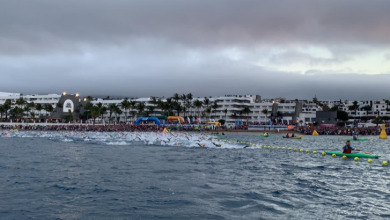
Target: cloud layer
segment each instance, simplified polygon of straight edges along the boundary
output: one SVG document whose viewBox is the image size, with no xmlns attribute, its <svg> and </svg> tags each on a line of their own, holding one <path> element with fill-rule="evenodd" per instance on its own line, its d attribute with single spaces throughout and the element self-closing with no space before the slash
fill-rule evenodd
<svg viewBox="0 0 390 220">
<path fill-rule="evenodd" d="M 232 94 L 259 94 L 264 97 L 285 96 L 289 98 L 310 98 L 316 95 L 325 99 L 346 99 L 383 98 L 388 91 L 385 83 L 390 73 L 389 55 L 390 43 L 390 1 L 346 1 L 308 1 L 299 0 L 287 1 L 255 1 L 215 0 L 211 1 L 153 0 L 132 1 L 118 0 L 71 0 L 67 1 L 47 0 L 26 1 L 5 0 L 0 3 L 0 57 L 1 75 L 7 76 L 0 82 L 1 91 L 30 93 L 79 92 L 83 95 L 104 95 L 133 97 L 154 95 L 159 96 L 191 92 L 196 96 Z"/>
</svg>

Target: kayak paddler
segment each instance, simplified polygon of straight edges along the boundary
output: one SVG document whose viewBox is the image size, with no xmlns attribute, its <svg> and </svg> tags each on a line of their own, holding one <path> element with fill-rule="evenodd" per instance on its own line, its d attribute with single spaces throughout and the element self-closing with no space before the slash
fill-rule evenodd
<svg viewBox="0 0 390 220">
<path fill-rule="evenodd" d="M 358 139 L 357 135 L 353 135 L 353 140 L 358 140 Z"/>
<path fill-rule="evenodd" d="M 346 143 L 346 144 L 343 148 L 343 153 L 352 153 L 352 150 L 359 151 L 360 151 L 359 149 L 355 149 L 355 148 L 351 146 L 349 139 Z"/>
<path fill-rule="evenodd" d="M 263 135 L 264 137 L 268 137 L 268 133 L 266 132 L 264 132 Z"/>
</svg>

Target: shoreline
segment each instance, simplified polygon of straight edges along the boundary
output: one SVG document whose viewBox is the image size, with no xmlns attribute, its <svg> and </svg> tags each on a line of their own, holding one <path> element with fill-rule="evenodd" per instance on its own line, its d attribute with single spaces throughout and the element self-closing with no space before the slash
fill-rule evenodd
<svg viewBox="0 0 390 220">
<path fill-rule="evenodd" d="M 58 130 L 60 131 L 54 130 L 25 130 L 11 131 L 14 129 L 0 129 L 0 131 L 19 132 L 87 132 L 108 133 L 125 133 L 123 132 L 130 133 L 164 133 L 161 131 L 84 131 L 62 130 Z M 231 133 L 229 134 L 236 133 L 246 133 L 253 134 L 257 133 L 261 135 L 265 131 L 261 130 L 230 130 L 226 131 L 222 130 L 217 130 L 219 131 L 174 131 L 171 133 L 198 133 L 203 134 L 220 133 Z M 282 134 L 293 133 L 298 136 L 302 135 L 303 136 L 311 136 L 313 135 L 302 134 L 297 132 L 285 131 L 267 131 L 267 133 L 272 134 Z M 321 136 L 331 136 L 346 137 L 350 137 L 353 135 L 318 135 Z M 377 135 L 358 135 L 361 136 L 379 136 Z"/>
</svg>

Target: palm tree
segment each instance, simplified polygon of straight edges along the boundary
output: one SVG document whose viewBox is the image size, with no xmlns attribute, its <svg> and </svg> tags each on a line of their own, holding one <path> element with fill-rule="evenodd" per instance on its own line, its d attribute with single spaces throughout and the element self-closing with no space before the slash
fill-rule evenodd
<svg viewBox="0 0 390 220">
<path fill-rule="evenodd" d="M 228 110 L 226 108 L 224 111 L 225 117 L 225 122 L 226 120 L 226 116 L 228 112 Z"/>
<path fill-rule="evenodd" d="M 203 104 L 206 108 L 205 109 L 206 114 L 207 113 L 207 109 L 208 109 L 210 104 L 211 104 L 209 99 L 206 97 L 205 96 L 203 103 Z"/>
<path fill-rule="evenodd" d="M 118 115 L 119 113 L 119 117 L 123 112 L 119 107 L 115 109 L 116 119 L 116 120 L 119 124 L 120 120 L 120 116 L 118 119 Z"/>
<path fill-rule="evenodd" d="M 181 101 L 182 99 L 183 108 L 180 109 L 183 109 L 184 117 L 186 116 L 186 107 L 185 109 L 186 106 L 187 98 L 185 94 L 184 94 L 180 96 Z M 181 103 L 177 103 L 180 105 L 181 105 Z"/>
<path fill-rule="evenodd" d="M 388 107 L 390 104 L 390 100 L 384 100 L 386 104 L 386 111 L 389 111 L 390 109 Z"/>
<path fill-rule="evenodd" d="M 377 125 L 378 126 L 381 122 L 382 124 L 382 120 L 383 120 L 381 117 L 377 117 L 375 118 L 371 121 Z"/>
<path fill-rule="evenodd" d="M 313 103 L 318 104 L 318 100 L 315 96 L 313 99 Z"/>
<path fill-rule="evenodd" d="M 247 115 L 247 118 L 246 119 L 248 120 L 249 115 L 251 111 L 249 107 L 247 106 L 243 108 L 242 113 L 242 114 Z"/>
<path fill-rule="evenodd" d="M 29 106 L 27 105 L 23 108 L 23 112 L 26 112 L 27 114 L 27 119 L 28 117 L 28 113 L 30 113 L 30 109 L 31 110 Z"/>
<path fill-rule="evenodd" d="M 156 106 L 149 105 L 151 106 L 147 106 L 148 111 L 148 115 L 152 115 L 154 111 L 155 107 Z"/>
<path fill-rule="evenodd" d="M 181 98 L 179 94 L 177 93 L 175 93 L 172 98 L 175 102 L 178 102 Z"/>
<path fill-rule="evenodd" d="M 90 115 L 92 117 L 91 115 L 93 107 L 93 104 L 90 102 L 89 102 L 85 104 L 85 107 L 84 107 L 87 118 L 88 121 Z"/>
<path fill-rule="evenodd" d="M 45 111 L 50 113 L 50 119 L 52 119 L 52 113 L 54 110 L 53 106 L 50 104 L 45 104 L 44 107 Z"/>
<path fill-rule="evenodd" d="M 214 115 L 216 118 L 216 110 L 220 107 L 216 101 L 214 101 L 211 107 L 213 110 L 214 108 Z"/>
<path fill-rule="evenodd" d="M 11 108 L 12 104 L 12 101 L 10 99 L 6 99 L 6 100 L 3 106 L 4 106 L 5 110 L 5 118 L 7 121 L 8 117 L 8 112 Z"/>
<path fill-rule="evenodd" d="M 207 116 L 209 117 L 210 116 L 211 112 L 211 108 L 207 108 L 205 111 Z M 209 118 L 209 119 L 210 119 L 211 118 Z"/>
<path fill-rule="evenodd" d="M 127 115 L 128 111 L 127 111 L 130 107 L 130 103 L 126 97 L 121 103 L 121 106 L 124 108 L 125 112 L 124 110 L 125 116 L 125 122 L 127 122 Z"/>
<path fill-rule="evenodd" d="M 176 102 L 172 103 L 173 107 L 176 111 L 178 115 L 179 116 L 180 116 L 180 112 L 184 109 L 183 108 L 180 103 Z"/>
<path fill-rule="evenodd" d="M 367 105 L 363 107 L 362 106 L 361 110 L 365 110 L 366 112 L 366 113 L 367 118 L 369 114 L 367 113 L 372 110 L 372 107 L 369 105 Z"/>
<path fill-rule="evenodd" d="M 129 107 L 132 113 L 132 114 L 133 120 L 135 115 L 134 112 L 135 107 L 136 109 L 137 102 L 135 100 L 131 100 L 129 103 Z"/>
<path fill-rule="evenodd" d="M 263 108 L 262 113 L 265 114 L 267 120 L 267 116 L 269 112 L 268 113 L 268 109 L 264 109 Z"/>
<path fill-rule="evenodd" d="M 202 108 L 203 104 L 203 102 L 197 99 L 193 102 L 193 104 L 197 109 L 198 113 L 198 117 L 200 117 L 200 108 Z"/>
<path fill-rule="evenodd" d="M 16 100 L 15 104 L 19 106 L 19 108 L 23 108 L 26 103 L 28 103 L 22 98 L 24 97 L 20 97 L 20 98 Z"/>
<path fill-rule="evenodd" d="M 168 116 L 170 116 L 172 113 L 172 109 L 173 105 L 172 98 L 167 98 L 166 100 L 165 107 L 168 112 Z"/>
<path fill-rule="evenodd" d="M 4 105 L 1 105 L 0 108 L 0 113 L 1 117 L 0 118 L 2 122 L 3 120 L 3 114 L 6 113 L 6 109 Z"/>
<path fill-rule="evenodd" d="M 105 115 L 107 111 L 107 107 L 103 106 L 102 105 L 99 109 L 100 115 L 103 122 L 104 118 L 104 113 Z"/>
<path fill-rule="evenodd" d="M 193 101 L 192 103 L 193 95 L 190 93 L 186 95 L 186 101 L 187 99 L 186 104 L 186 108 L 191 112 L 192 109 L 191 109 L 193 106 Z"/>
<path fill-rule="evenodd" d="M 353 103 L 353 107 L 355 111 L 355 118 L 357 114 L 357 110 L 359 106 L 357 101 L 354 101 Z"/>
<path fill-rule="evenodd" d="M 43 104 L 37 103 L 35 107 L 36 110 L 39 111 L 39 116 L 41 116 L 41 112 L 43 108 L 42 109 L 42 105 Z"/>
<path fill-rule="evenodd" d="M 139 116 L 143 116 L 142 115 L 145 109 L 145 104 L 142 102 L 141 102 L 137 104 L 136 108 L 138 111 Z"/>
<path fill-rule="evenodd" d="M 98 106 L 93 106 L 91 109 L 91 116 L 93 119 L 93 123 L 95 126 L 95 122 L 96 118 L 100 116 L 100 110 Z"/>
<path fill-rule="evenodd" d="M 110 104 L 108 108 L 109 114 L 109 120 L 111 120 L 112 114 L 113 113 L 115 112 L 117 108 L 118 108 L 116 104 L 112 103 L 113 104 Z"/>
</svg>

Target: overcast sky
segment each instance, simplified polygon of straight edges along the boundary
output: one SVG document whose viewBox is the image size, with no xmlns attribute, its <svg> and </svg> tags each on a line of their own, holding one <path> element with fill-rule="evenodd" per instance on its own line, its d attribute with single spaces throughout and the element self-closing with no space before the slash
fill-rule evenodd
<svg viewBox="0 0 390 220">
<path fill-rule="evenodd" d="M 62 93 L 80 93 L 82 97 L 89 95 L 130 97 L 169 96 L 176 92 L 180 94 L 191 92 L 194 96 L 237 94 L 258 94 L 265 98 L 282 96 L 291 99 L 313 98 L 315 94 L 320 99 L 390 99 L 390 0 L 384 0 L 238 0 L 65 0 L 0 0 L 0 91 L 29 94 Z"/>
</svg>

